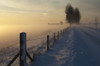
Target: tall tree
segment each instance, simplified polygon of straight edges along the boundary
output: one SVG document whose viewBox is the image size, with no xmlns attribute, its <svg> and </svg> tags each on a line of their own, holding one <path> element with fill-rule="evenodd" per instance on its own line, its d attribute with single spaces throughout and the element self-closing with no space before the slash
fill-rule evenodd
<svg viewBox="0 0 100 66">
<path fill-rule="evenodd" d="M 73 18 L 74 10 L 72 6 L 70 5 L 72 4 L 68 4 L 66 7 L 65 14 L 66 12 L 66 21 L 68 21 L 68 23 L 72 24 L 73 22 Z"/>
<path fill-rule="evenodd" d="M 66 22 L 67 20 L 69 24 L 70 22 L 70 26 L 72 23 L 79 24 L 81 17 L 79 9 L 77 8 L 74 9 L 71 5 L 72 4 L 68 4 L 66 7 L 65 11 L 66 15 Z"/>
<path fill-rule="evenodd" d="M 74 23 L 75 23 L 79 24 L 81 17 L 80 12 L 78 8 L 75 8 L 74 13 Z"/>
</svg>

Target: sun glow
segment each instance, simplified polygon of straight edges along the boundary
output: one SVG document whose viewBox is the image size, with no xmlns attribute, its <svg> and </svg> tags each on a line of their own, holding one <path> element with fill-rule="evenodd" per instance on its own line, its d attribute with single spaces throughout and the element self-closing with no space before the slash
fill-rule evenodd
<svg viewBox="0 0 100 66">
<path fill-rule="evenodd" d="M 0 26 L 0 30 L 4 29 L 2 28 L 4 27 Z"/>
<path fill-rule="evenodd" d="M 4 26 L 0 26 L 0 34 L 6 31 L 9 31 L 6 29 L 8 29 L 6 25 Z"/>
</svg>

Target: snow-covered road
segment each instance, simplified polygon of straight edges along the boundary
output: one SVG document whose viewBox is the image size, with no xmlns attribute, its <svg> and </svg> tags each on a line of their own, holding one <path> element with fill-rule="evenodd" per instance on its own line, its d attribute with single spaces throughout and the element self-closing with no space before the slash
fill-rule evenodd
<svg viewBox="0 0 100 66">
<path fill-rule="evenodd" d="M 34 62 L 30 65 L 33 66 L 100 66 L 100 32 L 93 29 L 80 27 L 73 27 L 70 29 L 68 29 L 64 36 L 63 36 L 61 40 L 57 40 L 57 41 L 51 49 L 44 54 L 36 56 L 34 59 Z"/>
</svg>

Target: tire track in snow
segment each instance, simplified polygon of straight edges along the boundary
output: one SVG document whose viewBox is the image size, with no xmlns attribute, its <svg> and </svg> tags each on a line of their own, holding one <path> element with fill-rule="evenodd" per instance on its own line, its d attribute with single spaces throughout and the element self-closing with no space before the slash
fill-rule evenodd
<svg viewBox="0 0 100 66">
<path fill-rule="evenodd" d="M 99 38 L 100 35 L 99 34 L 94 32 L 92 34 L 92 31 L 88 31 L 84 29 L 80 30 L 86 34 L 86 35 L 90 37 L 90 39 L 92 39 L 96 44 L 100 45 L 100 36 Z M 98 36 L 97 37 L 97 35 L 98 35 Z"/>
</svg>

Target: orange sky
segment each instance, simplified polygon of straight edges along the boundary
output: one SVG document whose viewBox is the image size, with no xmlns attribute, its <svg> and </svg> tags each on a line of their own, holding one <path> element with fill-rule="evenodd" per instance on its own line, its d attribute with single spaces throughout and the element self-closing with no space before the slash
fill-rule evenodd
<svg viewBox="0 0 100 66">
<path fill-rule="evenodd" d="M 71 3 L 73 7 L 78 7 L 80 9 L 82 17 L 81 22 L 93 22 L 95 16 L 99 18 L 100 16 L 99 11 L 100 13 L 100 8 L 98 8 L 99 6 L 100 0 L 73 0 L 75 1 L 67 0 L 0 0 L 0 25 L 25 25 L 40 24 L 48 24 L 48 22 L 57 22 L 64 21 L 65 23 L 65 15 L 64 10 L 65 12 L 65 6 L 69 3 Z"/>
</svg>

